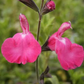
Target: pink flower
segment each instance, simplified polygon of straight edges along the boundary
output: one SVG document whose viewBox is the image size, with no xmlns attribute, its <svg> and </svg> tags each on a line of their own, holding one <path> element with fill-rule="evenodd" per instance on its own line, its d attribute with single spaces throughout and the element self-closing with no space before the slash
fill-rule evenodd
<svg viewBox="0 0 84 84">
<path fill-rule="evenodd" d="M 73 43 L 71 43 L 71 41 L 67 38 L 63 38 L 61 37 L 64 32 L 68 29 L 71 28 L 71 24 L 68 22 L 66 22 L 62 24 L 58 31 L 51 36 L 48 41 L 48 45 L 47 45 L 51 50 L 55 50 L 56 54 L 57 52 L 58 58 L 58 59 L 60 63 L 63 68 L 63 69 L 68 70 L 70 69 L 74 69 L 80 66 L 81 66 L 81 65 L 83 61 L 84 56 L 83 47 L 77 44 Z"/>
<path fill-rule="evenodd" d="M 12 63 L 16 63 L 21 64 L 19 63 L 26 64 L 28 62 L 32 63 L 32 62 L 36 61 L 36 60 L 38 56 L 41 52 L 41 48 L 40 44 L 36 41 L 34 37 L 29 30 L 29 25 L 25 16 L 21 14 L 20 13 L 20 18 L 19 16 L 21 26 L 23 31 L 23 33 L 18 33 L 16 34 L 11 38 L 6 39 L 2 45 L 1 50 L 1 51 L 3 55 L 6 59 L 8 62 Z"/>
</svg>

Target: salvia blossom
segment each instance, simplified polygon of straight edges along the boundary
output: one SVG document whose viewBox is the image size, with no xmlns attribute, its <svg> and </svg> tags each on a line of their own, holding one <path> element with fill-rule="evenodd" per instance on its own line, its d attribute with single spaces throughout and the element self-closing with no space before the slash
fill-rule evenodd
<svg viewBox="0 0 84 84">
<path fill-rule="evenodd" d="M 71 23 L 69 22 L 64 22 L 56 33 L 53 34 L 48 40 L 48 42 L 47 47 L 52 50 L 56 52 L 58 56 L 58 59 L 60 63 L 63 68 L 63 69 L 67 70 L 71 69 L 75 69 L 77 67 L 81 66 L 81 65 L 83 61 L 84 56 L 83 47 L 82 46 L 75 43 L 73 43 L 67 38 L 65 38 L 61 37 L 66 30 L 70 28 L 72 28 L 71 25 Z"/>
<path fill-rule="evenodd" d="M 42 14 L 45 14 L 54 10 L 55 9 L 55 5 L 54 1 L 50 0 L 48 0 L 44 6 L 42 12 Z"/>
<path fill-rule="evenodd" d="M 7 38 L 2 45 L 1 50 L 1 51 L 3 55 L 6 59 L 8 62 L 12 63 L 16 63 L 21 64 L 19 63 L 26 64 L 28 62 L 32 63 L 32 62 L 36 61 L 36 60 L 38 56 L 41 52 L 41 48 L 40 44 L 36 41 L 34 37 L 29 30 L 29 26 L 28 22 L 26 18 L 23 14 L 20 14 L 20 18 L 19 16 L 21 27 L 22 27 L 23 33 L 17 33 L 11 38 Z"/>
</svg>

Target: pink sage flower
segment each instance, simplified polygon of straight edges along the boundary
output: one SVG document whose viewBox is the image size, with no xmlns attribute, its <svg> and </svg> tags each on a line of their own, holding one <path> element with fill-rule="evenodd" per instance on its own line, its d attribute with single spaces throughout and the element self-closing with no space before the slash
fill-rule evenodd
<svg viewBox="0 0 84 84">
<path fill-rule="evenodd" d="M 21 14 L 20 13 L 20 18 L 19 16 L 21 26 L 23 31 L 23 33 L 17 33 L 11 38 L 7 38 L 2 45 L 1 50 L 1 51 L 3 55 L 6 59 L 8 62 L 12 63 L 16 63 L 21 64 L 19 63 L 26 64 L 28 62 L 32 63 L 32 62 L 36 61 L 36 60 L 38 56 L 41 52 L 41 48 L 40 44 L 36 41 L 34 37 L 29 30 L 29 25 L 27 20 L 25 16 Z"/>
<path fill-rule="evenodd" d="M 51 50 L 55 50 L 55 52 L 56 52 L 58 56 L 58 60 L 59 60 L 61 65 L 63 68 L 63 69 L 67 70 L 71 69 L 75 69 L 77 67 L 81 66 L 81 65 L 83 61 L 84 56 L 83 47 L 80 45 L 74 43 L 70 43 L 72 42 L 67 38 L 63 38 L 61 37 L 66 30 L 70 28 L 72 28 L 71 25 L 71 23 L 70 22 L 66 22 L 62 24 L 58 31 L 51 36 L 48 41 L 48 45 L 47 45 Z"/>
</svg>

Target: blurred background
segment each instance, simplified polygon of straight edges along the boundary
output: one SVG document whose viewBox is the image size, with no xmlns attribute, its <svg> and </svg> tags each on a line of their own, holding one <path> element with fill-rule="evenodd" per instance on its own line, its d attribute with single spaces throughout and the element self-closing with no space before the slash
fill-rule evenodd
<svg viewBox="0 0 84 84">
<path fill-rule="evenodd" d="M 45 42 L 47 39 L 49 35 L 51 35 L 56 32 L 62 23 L 67 21 L 71 21 L 73 30 L 70 29 L 66 31 L 63 35 L 63 36 L 69 38 L 74 44 L 74 42 L 83 46 L 84 48 L 84 0 L 52 0 L 54 1 L 56 5 L 56 9 L 52 12 L 43 16 L 41 25 L 40 38 L 39 42 L 41 45 L 42 46 Z M 0 47 L 6 38 L 12 37 L 15 33 L 20 32 L 22 32 L 19 21 L 19 14 L 21 13 L 25 15 L 26 15 L 27 18 L 30 26 L 30 30 L 36 38 L 38 23 L 38 14 L 34 11 L 28 7 L 17 0 L 0 0 Z M 57 55 L 54 53 L 56 52 L 42 52 L 39 58 L 39 74 L 41 74 L 45 69 L 48 64 L 50 68 L 50 73 L 52 74 L 52 78 L 45 79 L 45 84 L 84 84 L 84 62 L 81 67 L 77 68 L 76 69 L 67 71 L 63 70 L 57 58 Z M 5 58 L 3 57 L 1 53 L 1 48 L 0 51 L 0 84 L 35 84 L 36 80 L 35 65 L 35 63 L 28 63 L 24 65 L 20 64 L 11 63 L 7 62 Z M 38 7 L 40 7 L 41 1 L 42 0 L 34 0 Z"/>
</svg>

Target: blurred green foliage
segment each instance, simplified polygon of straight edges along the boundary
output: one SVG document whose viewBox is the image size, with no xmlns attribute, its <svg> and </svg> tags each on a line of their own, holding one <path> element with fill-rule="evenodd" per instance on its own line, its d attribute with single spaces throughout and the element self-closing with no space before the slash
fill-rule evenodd
<svg viewBox="0 0 84 84">
<path fill-rule="evenodd" d="M 56 32 L 62 23 L 66 21 L 71 21 L 73 29 L 72 30 L 70 29 L 65 32 L 63 36 L 66 37 L 68 37 L 73 42 L 75 42 L 83 46 L 84 47 L 84 10 L 84 0 L 54 0 L 54 1 L 56 5 L 56 10 L 55 10 L 52 12 L 43 16 L 41 26 L 40 37 L 39 41 L 42 46 L 48 37 L 49 36 Z M 19 21 L 19 14 L 21 13 L 25 15 L 26 15 L 27 18 L 30 26 L 30 30 L 36 38 L 38 23 L 38 14 L 34 11 L 23 4 L 17 0 L 0 0 L 0 47 L 5 39 L 11 37 L 16 33 L 18 32 L 22 32 Z M 39 74 L 41 74 L 45 69 L 48 64 L 50 67 L 50 73 L 52 74 L 52 78 L 46 79 L 45 80 L 45 84 L 84 84 L 84 64 L 82 64 L 82 66 L 74 70 L 71 70 L 67 71 L 63 70 L 59 62 L 55 53 L 56 52 L 42 52 L 40 56 L 39 57 Z M 14 64 L 8 63 L 4 57 L 2 55 L 0 51 L 0 84 L 35 84 L 36 80 L 35 65 L 35 63 L 28 63 L 24 65 L 20 64 Z M 40 7 L 41 1 L 42 0 L 34 0 L 38 7 Z"/>
</svg>

